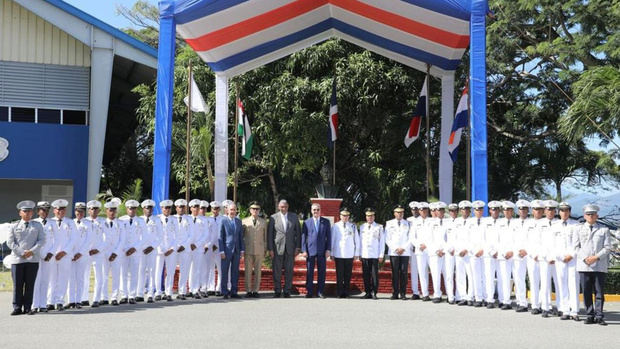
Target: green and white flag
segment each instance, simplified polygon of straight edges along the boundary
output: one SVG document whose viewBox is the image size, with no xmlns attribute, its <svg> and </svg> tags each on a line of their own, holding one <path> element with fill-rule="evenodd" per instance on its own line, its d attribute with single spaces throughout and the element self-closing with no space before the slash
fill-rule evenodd
<svg viewBox="0 0 620 349">
<path fill-rule="evenodd" d="M 244 112 L 243 104 L 240 99 L 237 100 L 238 114 L 238 135 L 242 137 L 242 147 L 241 156 L 247 160 L 249 160 L 251 156 L 253 143 L 253 139 L 254 139 L 248 119 Z"/>
</svg>

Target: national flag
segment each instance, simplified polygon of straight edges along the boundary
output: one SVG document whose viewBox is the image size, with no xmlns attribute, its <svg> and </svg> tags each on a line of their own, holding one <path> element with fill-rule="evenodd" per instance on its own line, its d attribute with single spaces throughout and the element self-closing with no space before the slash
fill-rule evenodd
<svg viewBox="0 0 620 349">
<path fill-rule="evenodd" d="M 192 75 L 191 80 L 191 109 L 194 112 L 206 112 L 207 108 L 204 100 Z M 189 96 L 186 96 L 184 99 L 185 104 L 189 107 Z"/>
<path fill-rule="evenodd" d="M 250 160 L 253 144 L 253 139 L 254 139 L 248 119 L 245 114 L 243 104 L 239 98 L 237 101 L 238 115 L 238 134 L 241 138 L 242 147 L 241 156 L 247 160 Z"/>
<path fill-rule="evenodd" d="M 410 125 L 404 140 L 405 146 L 408 148 L 415 140 L 419 138 L 422 120 L 426 115 L 427 84 L 428 77 L 426 77 L 417 103 L 415 111 L 411 120 Z"/>
<path fill-rule="evenodd" d="M 468 89 L 467 84 L 463 91 L 458 105 L 451 132 L 448 144 L 448 150 L 453 162 L 456 162 L 457 159 L 458 147 L 460 143 L 461 135 L 464 128 L 468 125 L 469 121 L 468 98 Z"/>
<path fill-rule="evenodd" d="M 329 130 L 329 134 L 328 143 L 330 148 L 337 139 L 338 135 L 338 120 L 339 116 L 338 111 L 336 91 L 336 80 L 334 77 L 332 88 L 332 93 L 330 101 Z"/>
</svg>

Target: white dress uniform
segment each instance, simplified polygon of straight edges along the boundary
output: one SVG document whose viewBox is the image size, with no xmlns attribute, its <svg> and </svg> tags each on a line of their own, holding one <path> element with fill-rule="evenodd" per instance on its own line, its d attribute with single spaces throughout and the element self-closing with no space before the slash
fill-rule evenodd
<svg viewBox="0 0 620 349">
<path fill-rule="evenodd" d="M 532 310 L 537 309 L 539 310 L 541 306 L 540 295 L 540 265 L 539 261 L 541 258 L 541 236 L 538 227 L 538 222 L 543 219 L 530 219 L 530 224 L 527 228 L 527 250 L 528 254 L 527 263 L 527 272 L 529 283 L 530 302 Z"/>
<path fill-rule="evenodd" d="M 49 304 L 63 305 L 65 296 L 68 289 L 68 284 L 72 271 L 72 264 L 71 260 L 75 245 L 75 237 L 78 233 L 75 224 L 71 219 L 66 217 L 62 219 L 55 217 L 50 222 L 52 230 L 54 244 L 52 250 L 54 255 L 53 260 L 55 264 L 52 273 L 52 284 L 54 285 L 52 295 L 48 300 Z M 55 259 L 57 254 L 62 251 L 68 253 L 58 261 Z"/>
<path fill-rule="evenodd" d="M 498 231 L 498 243 L 497 248 L 498 252 L 497 265 L 497 286 L 499 302 L 501 304 L 511 306 L 511 276 L 513 268 L 513 261 L 518 252 L 514 250 L 514 231 L 513 227 L 518 224 L 514 218 L 509 219 L 505 218 L 501 218 L 498 223 L 499 227 Z M 510 258 L 506 257 L 508 253 L 513 253 Z"/>
<path fill-rule="evenodd" d="M 90 223 L 92 231 L 91 250 L 97 249 L 100 252 L 89 257 L 90 263 L 94 271 L 94 277 L 95 281 L 93 291 L 93 301 L 98 303 L 106 297 L 105 300 L 107 300 L 107 291 L 105 294 L 103 290 L 107 290 L 107 268 L 108 262 L 105 256 L 105 243 L 103 229 L 106 222 L 105 218 L 101 217 L 94 218 L 88 217 L 84 218 Z M 89 280 L 89 283 L 85 284 L 85 289 L 89 288 L 90 283 L 90 265 L 86 273 Z"/>
<path fill-rule="evenodd" d="M 144 220 L 140 217 L 136 216 L 132 217 L 125 215 L 119 219 L 125 224 L 126 232 L 126 236 L 123 251 L 123 262 L 121 266 L 121 297 L 126 298 L 135 299 L 138 293 L 138 286 L 139 280 L 141 259 L 143 256 L 143 236 L 146 230 L 146 225 Z M 129 256 L 126 256 L 126 252 L 132 248 L 136 251 Z"/>
<path fill-rule="evenodd" d="M 177 223 L 176 242 L 175 250 L 177 250 L 181 247 L 184 247 L 183 251 L 177 252 L 177 261 L 179 268 L 178 295 L 184 295 L 188 293 L 187 283 L 189 278 L 189 272 L 192 255 L 190 246 L 193 242 L 193 238 L 188 219 L 186 215 L 181 216 L 177 214 L 173 216 Z"/>
<path fill-rule="evenodd" d="M 157 216 L 145 216 L 141 216 L 145 223 L 145 229 L 142 236 L 143 244 L 143 250 L 138 252 L 144 256 L 141 259 L 143 264 L 140 268 L 140 273 L 137 289 L 137 297 L 143 297 L 145 288 L 147 289 L 147 297 L 153 298 L 154 294 L 159 282 L 161 282 L 161 273 L 156 274 L 156 262 L 161 239 L 163 233 L 161 221 Z M 144 249 L 149 247 L 154 249 L 149 253 L 144 255 Z"/>
<path fill-rule="evenodd" d="M 189 279 L 190 292 L 196 295 L 200 290 L 201 286 L 206 286 L 206 282 L 201 285 L 201 277 L 204 273 L 203 271 L 206 267 L 206 255 L 204 249 L 207 243 L 207 238 L 209 237 L 208 230 L 208 223 L 204 216 L 190 216 L 189 223 L 190 230 L 196 249 L 190 252 L 191 256 Z"/>
<path fill-rule="evenodd" d="M 416 265 L 421 291 L 423 297 L 429 297 L 428 262 L 429 253 L 428 252 L 429 243 L 431 243 L 432 237 L 432 231 L 426 226 L 431 219 L 430 217 L 422 218 L 421 216 L 416 219 L 414 223 L 410 228 L 410 244 L 415 247 L 414 256 L 411 257 L 416 259 Z M 426 247 L 424 250 L 420 247 L 423 243 Z"/>
<path fill-rule="evenodd" d="M 484 265 L 483 261 L 485 253 L 485 231 L 487 226 L 484 218 L 478 218 L 474 217 L 470 219 L 469 218 L 466 227 L 469 232 L 470 246 L 469 250 L 470 254 L 469 262 L 470 264 L 473 282 L 474 301 L 480 303 L 485 300 L 485 290 L 484 269 Z M 475 256 L 481 249 L 484 253 L 479 257 Z"/>
<path fill-rule="evenodd" d="M 353 258 L 360 255 L 361 244 L 357 227 L 353 223 L 349 222 L 345 224 L 342 220 L 332 225 L 331 236 L 331 255 L 335 258 L 344 258 L 346 259 Z"/>
<path fill-rule="evenodd" d="M 386 222 L 385 234 L 386 234 L 385 242 L 388 247 L 388 255 L 391 257 L 410 257 L 413 246 L 412 246 L 410 238 L 410 229 L 409 222 L 403 219 L 401 220 L 393 219 Z M 396 266 L 394 262 L 402 261 L 402 258 L 390 258 L 392 266 L 392 275 L 393 297 L 400 293 L 401 297 L 404 297 L 406 293 L 407 275 L 407 266 L 401 264 Z M 398 248 L 402 248 L 405 251 L 400 255 L 395 252 Z"/>
<path fill-rule="evenodd" d="M 221 292 L 221 256 L 219 250 L 214 250 L 214 247 L 218 249 L 219 241 L 219 233 L 221 229 L 221 225 L 225 217 L 219 215 L 217 216 L 213 216 L 206 218 L 210 221 L 209 228 L 209 235 L 207 242 L 209 249 L 206 254 L 207 264 L 207 271 L 208 279 L 207 288 L 208 292 Z M 217 279 L 215 271 L 217 268 Z"/>
<path fill-rule="evenodd" d="M 486 217 L 485 220 L 486 227 L 484 233 L 484 254 L 483 254 L 485 295 L 485 301 L 488 303 L 494 303 L 495 285 L 496 287 L 495 276 L 497 268 L 498 258 L 499 231 L 500 227 L 499 222 L 499 218 L 495 219 L 491 217 Z"/>
<path fill-rule="evenodd" d="M 555 264 L 550 263 L 555 263 L 556 257 L 556 248 L 554 245 L 556 241 L 556 235 L 552 226 L 559 220 L 555 219 L 550 220 L 546 218 L 542 218 L 537 223 L 537 228 L 540 234 L 540 241 L 541 255 L 539 259 L 540 277 L 540 294 L 541 308 L 543 312 L 551 310 L 551 285 L 552 279 L 555 287 L 555 291 L 559 289 L 557 279 Z M 560 299 L 556 296 L 556 300 L 557 308 L 560 309 Z"/>
<path fill-rule="evenodd" d="M 417 258 L 413 257 L 409 259 L 410 269 L 410 277 L 411 287 L 414 295 L 419 296 L 420 293 L 419 288 L 419 282 L 417 264 L 416 259 Z M 410 227 L 412 227 L 416 221 L 418 217 L 411 216 L 407 218 Z M 410 234 L 410 236 L 413 240 L 414 234 Z M 412 240 L 411 246 L 412 250 L 414 245 Z"/>
<path fill-rule="evenodd" d="M 558 292 L 555 297 L 560 299 L 560 307 L 557 309 L 565 315 L 577 316 L 579 311 L 579 275 L 576 268 L 577 262 L 574 237 L 574 231 L 578 226 L 578 222 L 570 218 L 565 221 L 559 219 L 552 227 L 555 232 L 555 241 L 554 246 L 556 246 L 556 259 L 555 266 L 558 279 Z M 563 261 L 566 256 L 572 256 L 572 258 L 567 264 Z"/>
<path fill-rule="evenodd" d="M 446 252 L 446 235 L 448 227 L 447 220 L 446 218 L 429 218 L 425 229 L 429 231 L 430 240 L 428 240 L 427 245 L 428 262 L 432 278 L 433 290 L 433 299 L 441 299 L 442 294 L 441 287 L 441 278 L 444 265 L 444 257 Z M 445 254 L 439 257 L 439 253 Z"/>
<path fill-rule="evenodd" d="M 522 218 L 513 218 L 513 222 L 511 222 L 511 227 L 513 239 L 513 249 L 514 253 L 513 260 L 513 268 L 512 273 L 515 286 L 515 292 L 516 302 L 519 307 L 527 308 L 527 298 L 526 273 L 528 270 L 528 262 L 530 258 L 530 253 L 528 239 L 529 228 L 533 226 L 533 220 L 530 218 L 520 219 Z M 522 257 L 519 254 L 519 250 L 523 250 L 528 254 Z M 530 275 L 530 282 L 532 282 L 532 278 Z"/>
<path fill-rule="evenodd" d="M 121 266 L 123 262 L 126 231 L 125 224 L 117 219 L 112 220 L 106 219 L 103 227 L 104 253 L 103 255 L 104 259 L 103 278 L 105 282 L 108 277 L 111 273 L 112 285 L 112 293 L 109 299 L 107 284 L 104 284 L 102 292 L 103 296 L 103 300 L 108 300 L 113 301 L 118 300 L 120 288 L 121 270 Z M 115 261 L 108 261 L 112 254 L 116 255 Z"/>
<path fill-rule="evenodd" d="M 447 217 L 443 221 L 446 226 L 446 234 L 444 262 L 443 272 L 444 283 L 448 300 L 448 302 L 452 302 L 458 300 L 461 298 L 458 293 L 458 289 L 455 290 L 455 265 L 456 261 L 455 259 L 456 253 L 455 248 L 457 244 L 457 238 L 456 221 L 458 218 Z"/>
<path fill-rule="evenodd" d="M 371 225 L 364 223 L 360 226 L 360 258 L 371 259 L 384 258 L 385 244 L 385 236 L 383 226 L 374 221 Z"/>
<path fill-rule="evenodd" d="M 77 303 L 81 303 L 85 286 L 85 280 L 84 275 L 89 269 L 90 263 L 89 252 L 91 248 L 93 239 L 93 230 L 91 222 L 84 218 L 80 220 L 73 219 L 77 229 L 77 233 L 75 236 L 75 245 L 73 255 L 80 253 L 81 257 L 77 260 L 73 262 L 72 274 L 69 280 L 69 295 L 68 299 L 70 304 Z"/>
<path fill-rule="evenodd" d="M 457 301 L 473 301 L 474 297 L 473 278 L 472 270 L 470 261 L 470 257 L 472 246 L 470 238 L 470 233 L 469 226 L 474 218 L 466 218 L 459 217 L 454 220 L 452 229 L 455 231 L 454 247 L 456 282 L 457 289 L 456 298 Z M 460 255 L 462 251 L 466 251 L 463 257 Z"/>
<path fill-rule="evenodd" d="M 45 234 L 45 241 L 40 250 L 40 256 L 39 267 L 37 273 L 33 295 L 33 303 L 32 308 L 36 309 L 38 308 L 42 309 L 53 303 L 47 300 L 52 298 L 48 295 L 48 291 L 53 290 L 52 275 L 55 266 L 54 257 L 47 261 L 44 260 L 48 253 L 53 253 L 52 249 L 54 245 L 53 234 L 50 219 L 37 218 L 33 220 L 42 224 Z"/>
<path fill-rule="evenodd" d="M 162 231 L 161 242 L 158 249 L 158 254 L 156 262 L 156 296 L 161 296 L 162 292 L 159 281 L 161 277 L 165 266 L 166 271 L 166 275 L 164 283 L 164 291 L 166 296 L 172 296 L 172 290 L 177 260 L 176 247 L 177 249 L 176 238 L 178 222 L 176 218 L 172 216 L 167 217 L 161 213 L 158 217 L 162 225 Z M 165 256 L 165 254 L 170 249 L 174 250 L 169 256 Z"/>
</svg>

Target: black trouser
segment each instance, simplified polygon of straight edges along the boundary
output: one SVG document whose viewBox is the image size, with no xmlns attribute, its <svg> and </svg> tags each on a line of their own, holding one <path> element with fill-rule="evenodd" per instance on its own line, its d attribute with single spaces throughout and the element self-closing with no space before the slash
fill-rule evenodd
<svg viewBox="0 0 620 349">
<path fill-rule="evenodd" d="M 590 318 L 603 319 L 603 314 L 604 294 L 603 290 L 607 273 L 601 272 L 579 272 L 585 307 L 586 309 L 586 315 Z M 595 293 L 595 302 L 593 307 L 592 295 L 593 289 Z"/>
<path fill-rule="evenodd" d="M 363 258 L 362 261 L 363 276 L 364 282 L 365 292 L 369 294 L 376 294 L 378 291 L 378 258 Z"/>
<path fill-rule="evenodd" d="M 14 287 L 13 298 L 13 306 L 14 310 L 22 310 L 22 306 L 24 312 L 30 311 L 32 306 L 34 286 L 38 269 L 38 263 L 21 263 L 17 264 L 13 264 L 11 267 L 12 278 Z"/>
<path fill-rule="evenodd" d="M 285 251 L 283 255 L 278 255 L 276 252 L 272 261 L 272 265 L 274 285 L 274 290 L 277 294 L 281 292 L 281 281 L 282 269 L 284 268 L 285 283 L 284 284 L 284 293 L 290 293 L 292 288 L 292 284 L 294 263 L 294 255 L 289 254 Z"/>
<path fill-rule="evenodd" d="M 390 259 L 392 271 L 392 281 L 393 295 L 397 295 L 400 293 L 401 296 L 405 296 L 407 287 L 408 277 L 409 256 L 390 256 Z"/>
<path fill-rule="evenodd" d="M 335 258 L 336 271 L 337 281 L 337 292 L 338 296 L 344 295 L 347 296 L 349 292 L 351 278 L 352 274 L 353 258 Z"/>
</svg>

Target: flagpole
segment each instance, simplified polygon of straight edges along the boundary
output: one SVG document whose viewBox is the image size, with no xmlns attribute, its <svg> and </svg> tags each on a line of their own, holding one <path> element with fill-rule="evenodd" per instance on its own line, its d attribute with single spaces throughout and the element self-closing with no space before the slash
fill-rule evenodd
<svg viewBox="0 0 620 349">
<path fill-rule="evenodd" d="M 191 127 L 191 122 L 192 112 L 191 108 L 192 104 L 192 95 L 191 91 L 192 85 L 192 63 L 190 59 L 189 63 L 188 84 L 188 108 L 186 138 L 186 184 L 186 193 L 185 198 L 188 203 L 190 199 L 190 149 Z"/>
<path fill-rule="evenodd" d="M 238 175 L 238 156 L 239 136 L 238 132 L 239 118 L 239 105 L 240 100 L 239 93 L 239 85 L 237 81 L 236 86 L 236 101 L 235 105 L 236 109 L 235 114 L 236 115 L 235 120 L 235 130 L 234 135 L 235 133 L 234 154 L 235 152 L 234 161 L 234 180 L 233 197 L 233 201 L 236 205 L 237 201 L 237 197 Z"/>
<path fill-rule="evenodd" d="M 466 142 L 466 196 L 467 200 L 471 200 L 471 128 L 468 124 L 467 128 L 470 132 L 465 132 Z M 470 95 L 468 92 L 468 107 L 467 111 L 468 115 L 468 120 L 472 121 L 470 113 L 471 110 L 470 105 Z M 469 84 L 469 81 L 466 82 Z M 468 88 L 468 86 L 465 87 Z"/>
<path fill-rule="evenodd" d="M 427 201 L 430 200 L 430 182 L 431 178 L 430 169 L 430 120 L 429 109 L 430 97 L 429 99 L 430 93 L 430 64 L 427 64 L 426 83 L 426 112 L 425 110 L 426 116 L 426 129 L 427 133 L 426 142 L 426 191 Z"/>
</svg>

